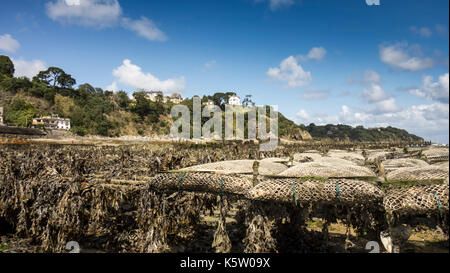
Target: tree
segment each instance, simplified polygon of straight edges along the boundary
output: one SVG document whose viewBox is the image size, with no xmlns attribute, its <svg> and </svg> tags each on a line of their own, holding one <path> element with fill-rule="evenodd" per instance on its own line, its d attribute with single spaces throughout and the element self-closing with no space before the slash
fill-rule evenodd
<svg viewBox="0 0 450 273">
<path fill-rule="evenodd" d="M 87 92 L 91 94 L 95 94 L 96 92 L 95 88 L 89 84 L 87 83 L 83 84 L 80 84 L 78 88 L 80 92 Z"/>
<path fill-rule="evenodd" d="M 0 75 L 0 85 L 4 90 L 12 93 L 16 93 L 21 90 L 23 91 L 27 91 L 28 89 L 32 87 L 32 84 L 28 78 L 24 77 L 16 78 L 3 75 Z"/>
<path fill-rule="evenodd" d="M 145 92 L 136 92 L 132 94 L 135 99 L 135 105 L 132 110 L 142 118 L 142 119 L 150 113 L 151 109 L 150 102 L 146 97 L 146 96 Z"/>
<path fill-rule="evenodd" d="M 39 72 L 33 79 L 33 81 L 42 82 L 46 83 L 49 86 L 61 88 L 72 88 L 72 86 L 76 84 L 76 79 L 72 78 L 70 74 L 66 74 L 61 68 L 55 67 L 51 67 L 47 69 L 47 70 Z"/>
<path fill-rule="evenodd" d="M 12 62 L 8 56 L 0 55 L 0 73 L 9 77 L 13 77 L 15 70 L 13 62 Z"/>
<path fill-rule="evenodd" d="M 27 102 L 22 99 L 14 99 L 8 107 L 6 114 L 6 119 L 9 124 L 17 126 L 30 127 L 33 118 L 37 113 L 37 111 L 33 104 Z"/>
<path fill-rule="evenodd" d="M 75 104 L 73 99 L 69 97 L 63 96 L 59 94 L 57 94 L 54 98 L 54 100 L 55 106 L 58 111 L 58 114 L 65 117 L 70 115 L 71 111 L 72 113 L 74 108 L 75 110 Z"/>
<path fill-rule="evenodd" d="M 224 108 L 225 103 L 227 103 L 229 96 L 227 94 L 223 93 L 215 93 L 212 98 L 214 104 L 220 106 L 223 110 Z"/>
<path fill-rule="evenodd" d="M 115 94 L 114 99 L 116 101 L 117 105 L 123 109 L 127 109 L 130 103 L 130 100 L 126 92 L 122 91 L 119 91 Z"/>
<path fill-rule="evenodd" d="M 245 106 L 250 106 L 248 105 L 255 106 L 255 104 L 252 100 L 252 95 L 246 95 L 244 99 L 242 104 Z"/>
</svg>

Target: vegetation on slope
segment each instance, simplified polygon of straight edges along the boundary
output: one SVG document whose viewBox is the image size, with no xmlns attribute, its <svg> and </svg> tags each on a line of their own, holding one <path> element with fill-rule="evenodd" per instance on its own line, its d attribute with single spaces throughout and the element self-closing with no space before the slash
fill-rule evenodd
<svg viewBox="0 0 450 273">
<path fill-rule="evenodd" d="M 396 128 L 389 126 L 385 128 L 371 128 L 367 129 L 362 126 L 353 127 L 346 125 L 329 125 L 319 126 L 312 123 L 307 126 L 301 125 L 302 128 L 310 133 L 313 138 L 320 139 L 326 139 L 324 138 L 332 139 L 347 140 L 365 142 L 390 141 L 403 141 L 420 142 L 424 141 L 423 138 L 417 136 L 409 133 L 405 130 Z"/>
<path fill-rule="evenodd" d="M 52 67 L 40 72 L 31 80 L 25 77 L 14 77 L 14 65 L 8 56 L 0 56 L 0 105 L 6 108 L 6 121 L 9 125 L 25 127 L 30 127 L 32 123 L 32 118 L 55 113 L 62 117 L 71 119 L 72 132 L 79 135 L 98 135 L 114 137 L 125 135 L 165 135 L 169 134 L 172 121 L 170 111 L 173 106 L 172 102 L 164 103 L 160 100 L 154 102 L 148 99 L 144 92 L 134 92 L 132 100 L 125 91 L 114 92 L 94 87 L 87 83 L 78 85 L 75 89 L 77 81 L 62 69 L 57 67 Z M 296 124 L 278 112 L 279 136 L 290 139 L 299 140 L 307 140 L 313 138 L 322 139 L 324 138 L 357 141 L 422 141 L 422 139 L 403 130 L 391 127 L 375 129 L 366 129 L 361 126 L 354 128 L 344 125 L 335 125 L 317 126 L 313 124 L 306 126 Z M 219 93 L 209 96 L 202 96 L 202 103 L 212 101 L 223 110 L 229 97 L 236 94 L 233 92 Z M 255 106 L 250 94 L 243 99 L 244 106 Z M 193 99 L 186 99 L 181 103 L 193 109 Z M 247 132 L 247 115 L 245 115 L 245 132 Z M 202 118 L 203 125 L 210 118 Z"/>
</svg>

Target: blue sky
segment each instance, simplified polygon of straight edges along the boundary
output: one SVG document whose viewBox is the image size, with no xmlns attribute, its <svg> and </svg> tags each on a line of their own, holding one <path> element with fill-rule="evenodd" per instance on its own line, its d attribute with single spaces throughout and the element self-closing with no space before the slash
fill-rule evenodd
<svg viewBox="0 0 450 273">
<path fill-rule="evenodd" d="M 87 82 L 97 87 L 132 92 L 140 88 L 159 89 L 168 93 L 179 92 L 184 96 L 211 94 L 220 91 L 236 91 L 241 97 L 252 93 L 255 103 L 277 105 L 281 112 L 298 123 L 340 123 L 373 127 L 389 125 L 402 128 L 434 141 L 448 143 L 449 107 L 448 67 L 449 45 L 449 2 L 437 0 L 424 1 L 380 0 L 380 5 L 367 5 L 366 0 L 181 0 L 151 1 L 129 0 L 0 0 L 0 54 L 11 56 L 16 66 L 16 76 L 32 76 L 40 70 L 50 66 L 58 66 L 74 76 L 79 84 Z"/>
</svg>

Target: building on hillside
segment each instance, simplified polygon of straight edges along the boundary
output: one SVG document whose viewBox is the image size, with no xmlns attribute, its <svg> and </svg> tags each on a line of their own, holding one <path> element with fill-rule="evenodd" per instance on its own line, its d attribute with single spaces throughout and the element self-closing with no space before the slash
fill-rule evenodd
<svg viewBox="0 0 450 273">
<path fill-rule="evenodd" d="M 32 122 L 32 127 L 36 128 L 41 126 L 45 129 L 50 130 L 70 130 L 71 126 L 70 119 L 59 118 L 58 115 L 52 115 L 50 116 L 46 116 L 38 118 L 34 118 Z"/>
<path fill-rule="evenodd" d="M 178 104 L 182 102 L 183 100 L 182 96 L 178 93 L 173 93 L 172 95 L 171 93 L 170 100 L 171 102 L 175 104 Z"/>
<path fill-rule="evenodd" d="M 161 100 L 163 103 L 171 102 L 175 104 L 177 104 L 181 103 L 183 99 L 181 95 L 177 93 L 173 93 L 172 95 L 168 96 L 164 96 L 163 92 L 161 91 L 144 91 L 149 99 L 154 102 Z"/>
<path fill-rule="evenodd" d="M 239 105 L 239 106 L 241 105 L 241 101 L 239 96 L 235 95 L 233 95 L 229 97 L 228 102 L 229 105 Z"/>
<path fill-rule="evenodd" d="M 202 103 L 203 105 L 209 109 L 214 108 L 214 101 L 208 99 L 208 101 Z"/>
<path fill-rule="evenodd" d="M 2 107 L 0 107 L 0 125 L 4 125 L 4 108 Z"/>
<path fill-rule="evenodd" d="M 163 92 L 161 91 L 144 91 L 148 97 L 151 101 L 156 102 L 158 99 L 159 98 L 163 99 L 164 95 L 163 97 Z"/>
</svg>

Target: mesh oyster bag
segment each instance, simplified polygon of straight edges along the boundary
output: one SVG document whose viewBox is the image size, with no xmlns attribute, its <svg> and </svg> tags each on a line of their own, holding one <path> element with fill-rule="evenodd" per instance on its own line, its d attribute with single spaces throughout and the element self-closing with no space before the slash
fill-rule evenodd
<svg viewBox="0 0 450 273">
<path fill-rule="evenodd" d="M 438 185 L 420 186 L 394 189 L 388 192 L 384 200 L 384 207 L 387 212 L 396 213 L 406 215 L 414 215 L 438 212 L 442 214 L 448 214 L 449 210 L 449 187 L 447 183 Z"/>
<path fill-rule="evenodd" d="M 382 162 L 386 170 L 391 171 L 393 171 L 402 168 L 411 168 L 428 167 L 429 165 L 428 163 L 423 160 L 410 158 L 400 158 L 396 159 L 392 159 L 386 160 Z"/>
<path fill-rule="evenodd" d="M 243 194 L 253 186 L 252 177 L 251 175 L 244 175 L 232 174 L 225 175 L 210 173 L 161 173 L 152 178 L 149 184 L 151 189 L 162 191 L 175 191 L 179 190 L 186 191 L 206 192 L 215 193 L 220 193 Z"/>
<path fill-rule="evenodd" d="M 410 168 L 401 168 L 391 172 L 387 176 L 387 180 L 417 180 L 440 179 L 446 179 L 449 175 L 449 168 L 445 167 L 427 166 L 428 167 Z"/>
<path fill-rule="evenodd" d="M 295 179 L 276 179 L 264 181 L 247 192 L 246 197 L 249 199 L 263 201 L 296 202 L 300 204 L 321 203 L 339 203 L 352 204 L 378 202 L 383 200 L 384 194 L 382 190 L 375 186 L 369 183 L 361 181 L 345 179 L 330 179 L 325 181 L 309 180 L 302 182 Z"/>
<path fill-rule="evenodd" d="M 364 177 L 362 176 L 372 177 L 376 175 L 368 168 L 360 166 L 354 165 L 353 163 L 347 164 L 342 164 L 342 159 L 331 158 L 327 158 L 328 162 L 321 161 L 315 162 L 301 163 L 294 166 L 279 174 L 279 176 L 294 177 L 312 177 L 310 176 L 319 177 Z"/>
</svg>

